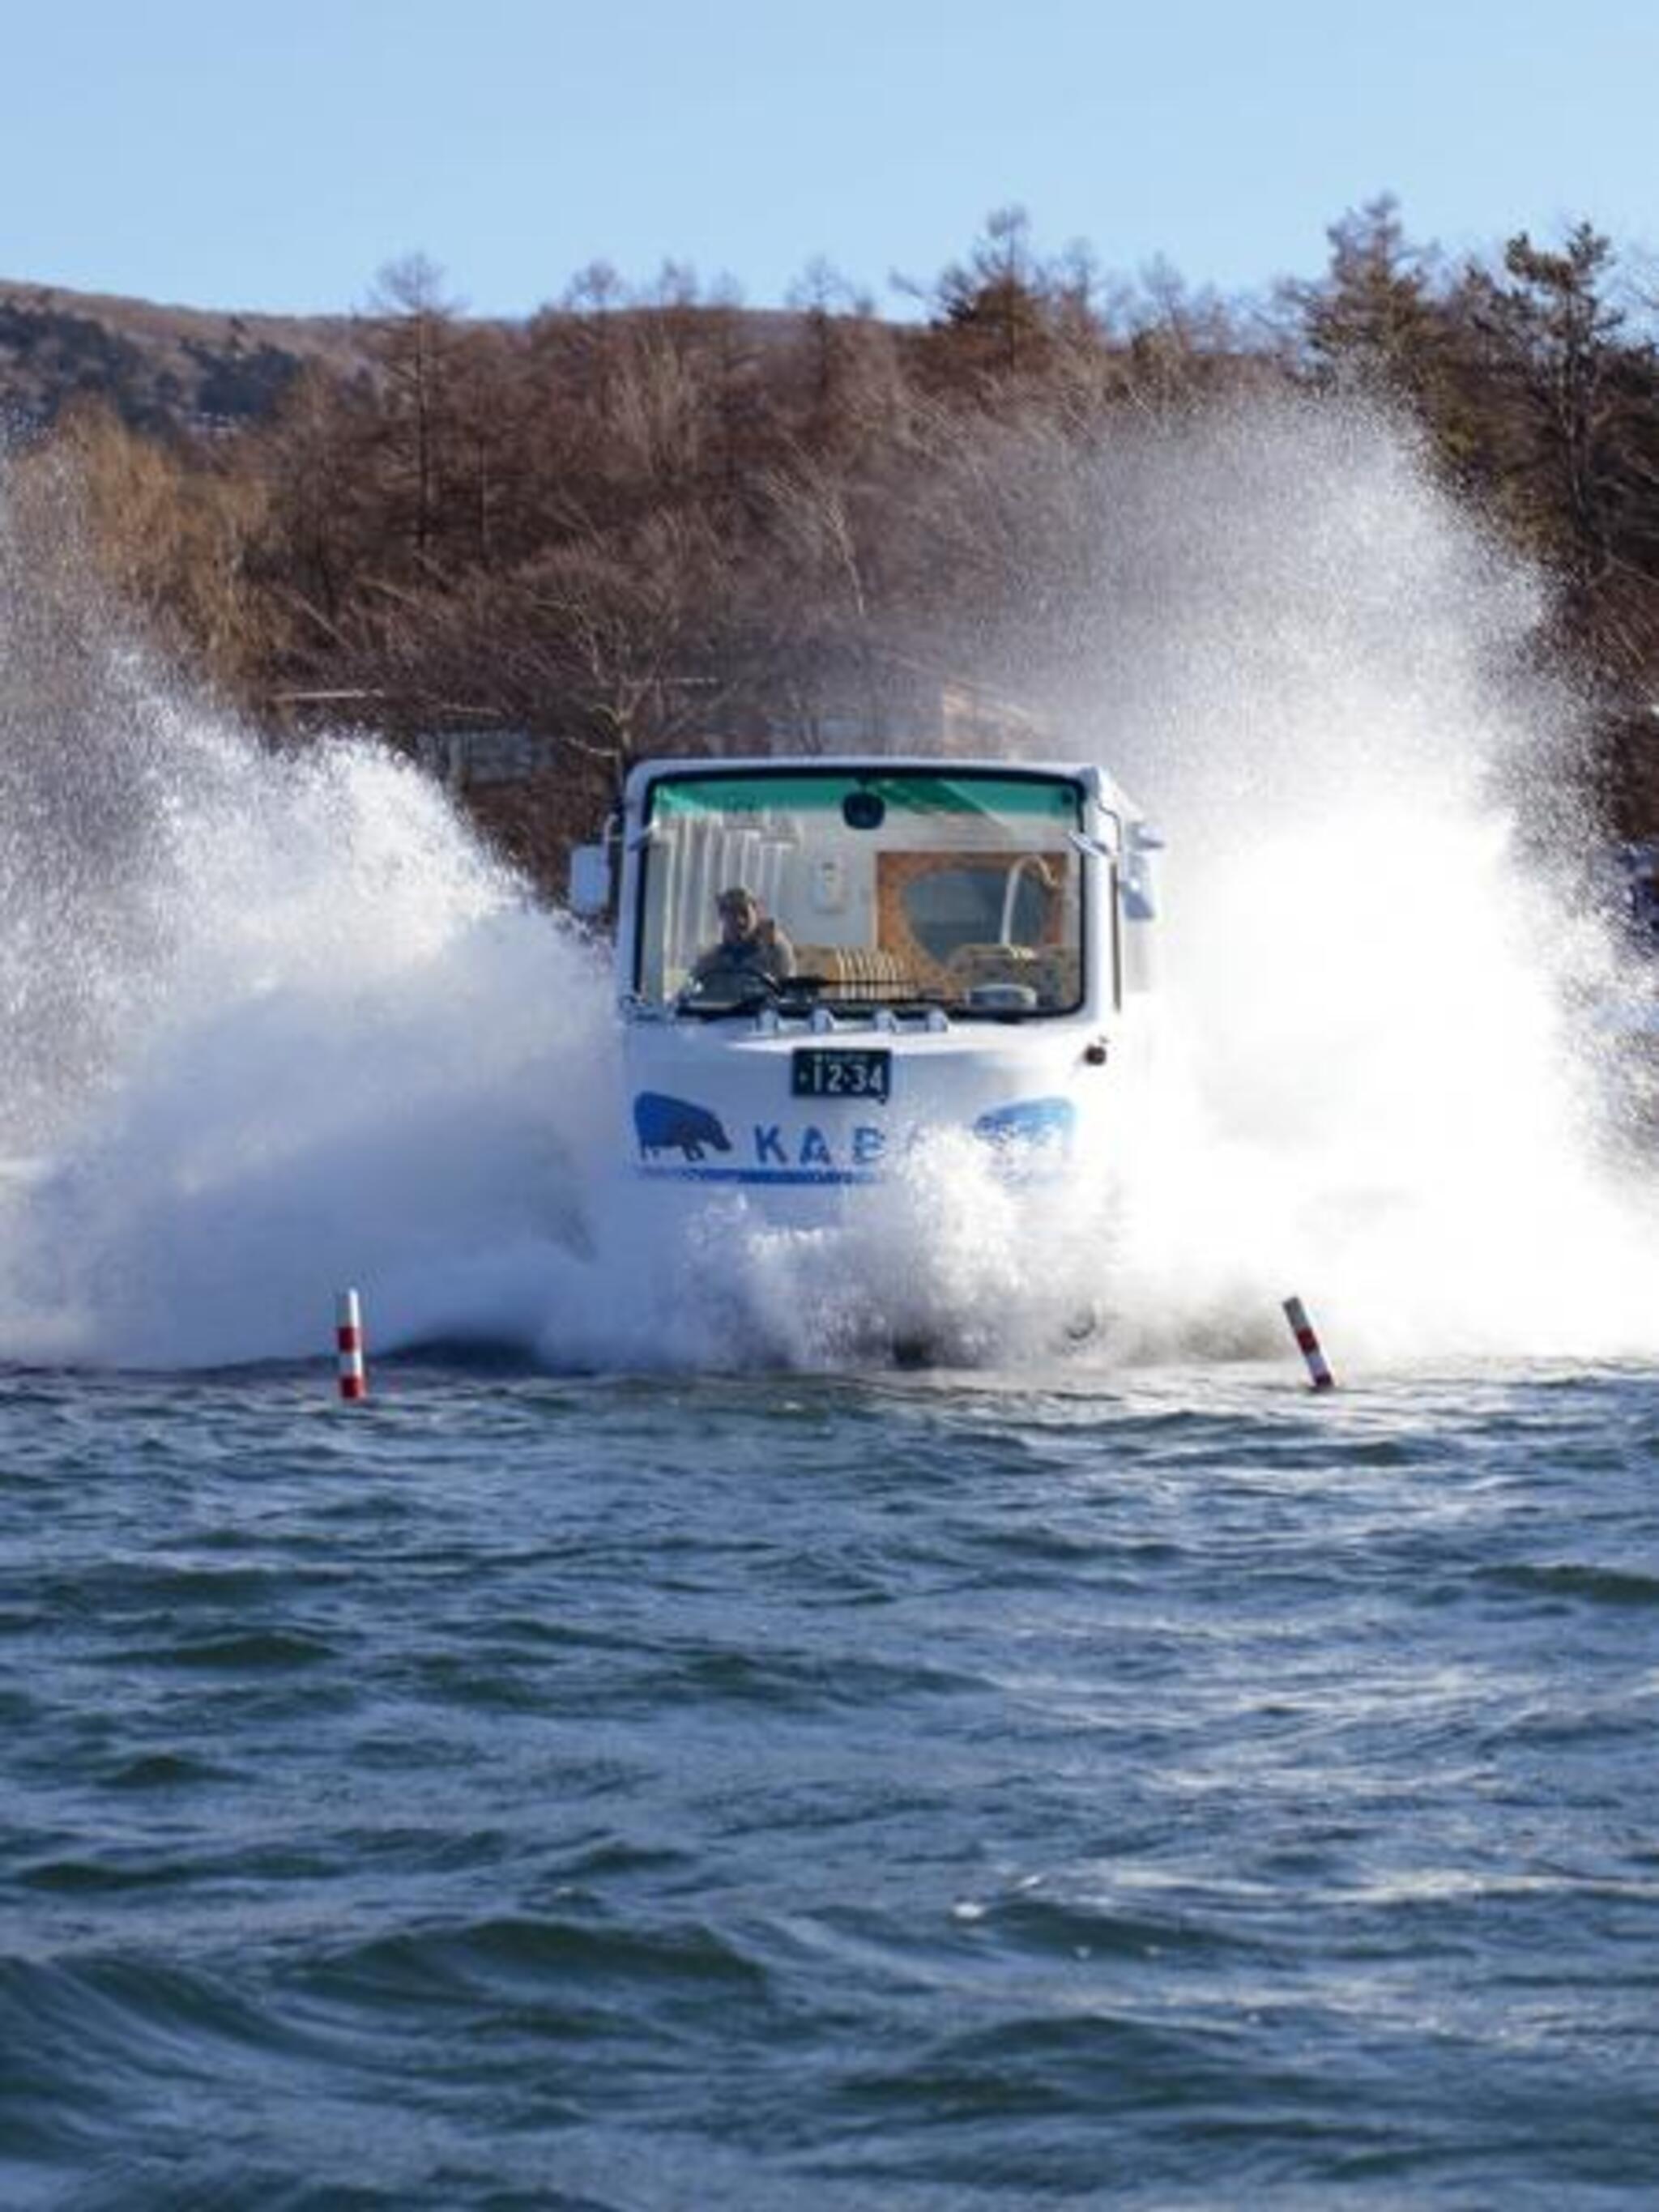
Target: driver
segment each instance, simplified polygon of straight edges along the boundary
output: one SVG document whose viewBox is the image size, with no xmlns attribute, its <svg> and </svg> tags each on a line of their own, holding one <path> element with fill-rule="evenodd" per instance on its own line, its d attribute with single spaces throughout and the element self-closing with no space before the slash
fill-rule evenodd
<svg viewBox="0 0 1659 2212">
<path fill-rule="evenodd" d="M 763 917 L 758 899 L 747 887 L 738 884 L 722 890 L 716 899 L 721 933 L 719 940 L 699 955 L 692 971 L 694 981 L 760 974 L 779 981 L 794 974 L 794 953 L 789 940 L 773 921 Z"/>
</svg>

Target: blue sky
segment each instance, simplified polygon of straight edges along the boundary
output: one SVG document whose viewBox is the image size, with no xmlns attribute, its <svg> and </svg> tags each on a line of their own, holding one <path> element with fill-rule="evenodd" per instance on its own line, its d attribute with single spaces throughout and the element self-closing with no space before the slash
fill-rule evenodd
<svg viewBox="0 0 1659 2212">
<path fill-rule="evenodd" d="M 208 0 L 67 0 L 44 10 L 11 0 L 3 21 L 9 109 L 0 142 L 0 276 L 216 307 L 331 313 L 364 305 L 384 264 L 418 250 L 443 267 L 452 292 L 481 313 L 528 313 L 598 257 L 643 282 L 671 255 L 769 305 L 821 253 L 891 309 L 890 270 L 928 279 L 967 249 L 991 208 L 1023 204 L 1046 252 L 1085 237 L 1107 268 L 1132 273 L 1162 254 L 1194 283 L 1246 291 L 1322 266 L 1328 223 L 1384 189 L 1399 195 L 1412 237 L 1483 252 L 1520 227 L 1548 237 L 1585 214 L 1626 246 L 1659 245 L 1652 106 L 1659 84 L 1659 9 L 1653 1 L 1397 1 L 1385 8 L 1202 0 L 953 0 L 950 6 L 875 0 L 293 0 L 255 12 Z"/>
</svg>

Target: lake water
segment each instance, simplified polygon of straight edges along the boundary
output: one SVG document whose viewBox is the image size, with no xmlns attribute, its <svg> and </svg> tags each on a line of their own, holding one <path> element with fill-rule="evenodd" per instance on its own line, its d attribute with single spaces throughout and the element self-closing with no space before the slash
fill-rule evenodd
<svg viewBox="0 0 1659 2212">
<path fill-rule="evenodd" d="M 382 1364 L 367 1405 L 337 1404 L 327 1362 L 196 1377 L 9 1372 L 0 1384 L 0 1684 L 7 1778 L 0 1869 L 0 2200 L 20 2208 L 269 2207 L 922 2208 L 1051 2204 L 1540 2207 L 1649 2203 L 1659 2160 L 1659 1373 L 1530 1364 L 1398 1374 L 1326 1397 L 1307 1392 L 1288 1339 L 1283 1361 L 1142 1371 L 575 1378 L 473 1364 Z"/>
</svg>

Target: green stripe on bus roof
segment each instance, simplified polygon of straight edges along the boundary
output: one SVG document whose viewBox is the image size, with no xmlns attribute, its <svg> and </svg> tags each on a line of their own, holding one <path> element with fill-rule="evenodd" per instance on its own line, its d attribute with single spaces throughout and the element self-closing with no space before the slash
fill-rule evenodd
<svg viewBox="0 0 1659 2212">
<path fill-rule="evenodd" d="M 653 815 L 757 812 L 786 808 L 838 810 L 846 796 L 859 789 L 876 793 L 895 810 L 910 813 L 983 813 L 1076 818 L 1079 787 L 1067 778 L 970 774 L 946 776 L 830 773 L 823 775 L 708 775 L 661 780 L 652 786 Z"/>
</svg>

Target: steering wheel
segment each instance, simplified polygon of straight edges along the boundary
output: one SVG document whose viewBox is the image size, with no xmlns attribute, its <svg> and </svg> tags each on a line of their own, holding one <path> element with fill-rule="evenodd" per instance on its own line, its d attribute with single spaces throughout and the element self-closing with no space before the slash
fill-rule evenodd
<svg viewBox="0 0 1659 2212">
<path fill-rule="evenodd" d="M 704 976 L 691 978 L 679 994 L 678 1004 L 688 1010 L 740 1012 L 757 1003 L 775 1003 L 783 989 L 782 981 L 764 969 L 713 970 Z"/>
</svg>

